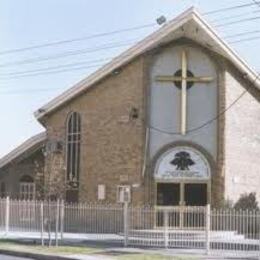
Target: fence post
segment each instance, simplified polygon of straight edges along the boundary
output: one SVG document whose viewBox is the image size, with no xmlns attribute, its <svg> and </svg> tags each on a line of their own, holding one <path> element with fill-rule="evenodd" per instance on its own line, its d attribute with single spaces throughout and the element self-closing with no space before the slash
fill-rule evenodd
<svg viewBox="0 0 260 260">
<path fill-rule="evenodd" d="M 58 239 L 59 223 L 59 215 L 60 205 L 60 201 L 58 198 L 56 208 L 56 216 L 55 231 L 55 245 L 58 246 Z"/>
<path fill-rule="evenodd" d="M 257 227 L 259 235 L 259 246 L 258 255 L 258 259 L 260 260 L 260 211 L 257 211 L 258 221 L 258 227 Z"/>
<path fill-rule="evenodd" d="M 9 229 L 10 212 L 10 200 L 9 196 L 6 197 L 6 201 L 5 216 L 5 235 L 8 235 Z"/>
<path fill-rule="evenodd" d="M 64 200 L 61 200 L 61 205 L 60 220 L 60 236 L 61 240 L 63 240 L 64 224 Z"/>
<path fill-rule="evenodd" d="M 211 211 L 210 204 L 207 204 L 206 209 L 206 254 L 208 255 L 210 251 L 210 225 Z"/>
<path fill-rule="evenodd" d="M 44 212 L 43 203 L 41 200 L 40 207 L 40 215 L 41 221 L 40 219 L 41 223 L 41 245 L 44 246 L 44 236 L 43 238 L 44 232 Z"/>
<path fill-rule="evenodd" d="M 168 248 L 169 242 L 169 233 L 168 235 L 169 231 L 168 233 L 169 223 L 169 213 L 167 209 L 164 209 L 163 213 L 164 221 L 164 242 L 165 248 Z"/>
<path fill-rule="evenodd" d="M 127 247 L 128 245 L 128 232 L 129 226 L 128 213 L 129 215 L 128 208 L 128 202 L 124 202 L 124 246 Z"/>
</svg>

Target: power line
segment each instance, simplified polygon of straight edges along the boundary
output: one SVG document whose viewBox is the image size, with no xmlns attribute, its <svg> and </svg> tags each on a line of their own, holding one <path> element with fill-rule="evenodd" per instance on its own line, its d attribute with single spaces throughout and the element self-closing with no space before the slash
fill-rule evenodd
<svg viewBox="0 0 260 260">
<path fill-rule="evenodd" d="M 207 121 L 201 125 L 197 127 L 191 129 L 187 131 L 187 133 L 191 133 L 199 130 L 209 125 L 215 121 L 221 116 L 222 116 L 228 112 L 241 98 L 248 92 L 249 88 L 251 88 L 251 84 L 246 90 L 241 93 L 228 107 L 219 113 L 213 118 Z M 150 125 L 149 124 L 149 128 L 162 133 L 170 135 L 181 135 L 181 133 L 179 132 L 172 132 L 166 131 L 154 126 Z M 252 84 L 252 85 L 256 82 L 259 77 L 260 74 L 258 74 Z M 49 89 L 39 89 L 36 91 L 46 91 Z"/>
<path fill-rule="evenodd" d="M 98 47 L 92 48 L 82 49 L 73 51 L 69 51 L 53 55 L 42 57 L 38 57 L 30 59 L 27 59 L 15 62 L 12 62 L 0 64 L 0 67 L 4 67 L 8 66 L 26 64 L 35 63 L 49 60 L 62 58 L 70 56 L 78 55 L 86 53 L 98 52 L 97 51 L 110 49 L 122 47 L 132 44 L 133 44 L 135 39 L 132 39 L 132 40 L 121 42 L 113 42 L 109 44 L 97 46 Z"/>
<path fill-rule="evenodd" d="M 227 39 L 228 38 L 235 38 L 239 36 L 242 36 L 250 34 L 260 33 L 260 30 L 256 30 L 252 31 L 249 31 L 241 33 L 232 34 L 224 37 Z"/>
<path fill-rule="evenodd" d="M 251 21 L 260 19 L 260 16 L 256 16 L 258 17 L 254 17 L 242 19 L 235 21 L 225 23 L 217 25 L 215 26 L 217 27 L 221 27 L 235 24 L 243 22 Z"/>
<path fill-rule="evenodd" d="M 259 3 L 260 5 L 260 1 L 255 1 L 255 3 L 252 3 L 240 5 L 234 6 L 223 8 L 218 9 L 210 11 L 203 13 L 203 15 L 210 15 L 215 14 L 220 12 L 224 12 L 228 11 L 235 10 L 248 7 L 253 6 L 255 6 L 256 3 Z"/>
<path fill-rule="evenodd" d="M 246 88 L 245 91 L 244 91 L 225 109 L 219 113 L 213 118 L 207 121 L 201 125 L 197 127 L 191 129 L 186 132 L 189 133 L 195 132 L 209 125 L 218 119 L 225 114 L 241 99 L 248 91 L 252 86 L 258 79 L 260 75 L 258 73 L 255 79 L 250 86 Z M 166 131 L 154 126 L 149 125 L 148 127 L 151 129 L 155 130 L 155 131 L 170 135 L 181 135 L 181 133 L 179 132 L 172 132 Z"/>
<path fill-rule="evenodd" d="M 217 19 L 212 20 L 211 22 L 213 23 L 221 21 L 225 20 L 224 21 L 236 18 L 241 18 L 242 16 L 246 16 L 251 15 L 257 13 L 259 13 L 260 11 L 260 10 L 256 10 L 258 11 L 249 12 L 236 15 L 229 16 L 223 17 L 221 17 Z"/>
<path fill-rule="evenodd" d="M 219 113 L 213 118 L 207 121 L 201 125 L 197 127 L 191 129 L 186 132 L 188 133 L 186 134 L 195 132 L 209 125 L 214 122 L 229 111 L 235 104 L 239 102 L 246 93 L 248 93 L 248 91 L 257 80 L 259 78 L 260 74 L 258 74 L 255 79 L 250 86 L 237 97 L 228 107 Z M 170 132 L 151 125 L 148 125 L 149 128 L 161 133 L 171 135 L 181 135 L 181 133 L 179 132 Z M 38 90 L 34 92 L 39 92 L 53 90 L 58 90 L 56 89 L 38 89 Z M 6 92 L 9 94 L 16 94 L 18 93 L 12 92 Z M 32 90 L 27 90 L 30 91 Z"/>
<path fill-rule="evenodd" d="M 201 125 L 197 127 L 191 129 L 186 132 L 188 133 L 186 134 L 195 132 L 209 125 L 214 122 L 229 111 L 234 105 L 238 103 L 249 90 L 252 86 L 258 79 L 260 75 L 260 74 L 258 74 L 255 79 L 239 96 L 225 109 L 219 113 L 213 118 L 207 121 Z M 181 133 L 179 132 L 170 132 L 151 125 L 147 126 L 151 129 L 164 134 L 173 135 L 181 135 Z M 57 89 L 38 89 L 38 90 L 34 92 L 39 92 L 53 90 L 59 90 Z M 18 94 L 15 92 L 10 91 L 5 93 L 12 94 Z M 29 93 L 32 90 L 28 90 Z M 0 93 L 1 95 L 1 91 Z"/>
<path fill-rule="evenodd" d="M 147 24 L 139 26 L 122 29 L 117 30 L 103 33 L 95 34 L 83 37 L 75 38 L 64 40 L 52 42 L 51 43 L 41 44 L 30 46 L 22 48 L 12 49 L 0 52 L 0 55 L 8 54 L 13 53 L 21 52 L 30 50 L 35 49 L 43 48 L 48 47 L 60 45 L 69 43 L 82 41 L 100 37 L 102 37 L 117 34 L 132 31 L 134 31 L 146 28 L 153 27 L 158 24 L 154 23 L 149 23 L 151 24 Z"/>
<path fill-rule="evenodd" d="M 81 70 L 85 68 L 89 68 L 90 67 L 82 67 L 74 69 L 75 66 L 84 65 L 95 63 L 103 61 L 107 61 L 112 59 L 115 57 L 108 57 L 106 58 L 90 60 L 87 60 L 84 62 L 71 63 L 63 65 L 59 65 L 51 67 L 44 68 L 32 70 L 19 71 L 15 72 L 7 73 L 1 73 L 0 76 L 19 76 L 17 77 L 11 77 L 11 79 L 20 78 L 20 76 L 25 77 L 25 76 L 30 77 L 28 76 L 42 75 L 49 74 L 48 72 L 52 72 L 51 74 L 55 74 L 55 70 L 60 69 L 67 68 L 71 68 L 75 70 Z M 243 36 L 252 34 L 253 33 L 260 33 L 260 30 L 255 30 L 257 31 L 252 31 L 226 36 L 226 38 L 235 38 L 239 36 Z M 229 41 L 229 43 L 235 43 L 244 42 L 246 41 L 260 39 L 260 36 L 255 36 L 257 37 L 244 38 L 237 40 L 233 41 Z M 59 71 L 56 73 L 66 72 L 70 71 L 69 70 L 70 69 Z M 99 63 L 91 67 L 98 67 L 99 65 L 103 65 L 103 63 Z M 35 72 L 44 72 L 42 73 L 30 74 Z M 1 79 L 10 79 L 8 78 L 0 78 Z M 127 55 L 123 56 L 127 58 Z"/>
<path fill-rule="evenodd" d="M 99 67 L 105 64 L 101 63 L 99 64 L 87 66 L 83 66 L 69 69 L 65 69 L 53 71 L 51 71 L 43 73 L 35 73 L 27 75 L 28 74 L 24 75 L 20 75 L 15 77 L 11 77 L 7 79 L 17 79 L 27 77 L 31 77 L 35 76 L 44 75 L 56 74 L 66 72 L 76 71 L 89 68 L 94 68 Z M 5 78 L 0 78 L 0 79 L 4 79 Z"/>
<path fill-rule="evenodd" d="M 84 62 L 70 63 L 62 65 L 60 65 L 49 67 L 39 69 L 29 70 L 21 71 L 6 73 L 0 73 L 0 76 L 10 76 L 24 74 L 28 73 L 41 72 L 58 69 L 65 68 L 69 68 L 77 66 L 82 65 L 90 64 L 98 62 L 111 60 L 114 57 L 109 57 L 105 58 L 92 60 L 87 60 Z"/>
<path fill-rule="evenodd" d="M 18 48 L 7 50 L 0 52 L 0 55 L 2 55 L 20 52 L 36 49 L 44 48 L 54 46 L 76 42 L 87 40 L 100 37 L 108 36 L 112 35 L 126 32 L 139 30 L 156 26 L 158 24 L 154 23 L 148 23 L 150 24 L 146 24 L 138 26 L 126 28 L 121 29 L 103 33 L 95 34 L 83 37 L 74 38 L 57 41 L 56 41 L 49 43 L 39 44 L 21 48 Z M 260 6 L 260 1 L 254 1 L 254 3 L 232 6 L 225 8 L 218 9 L 202 13 L 204 15 L 210 15 L 215 14 L 221 12 L 234 10 L 248 7 L 255 6 L 255 4 L 259 4 Z"/>
<path fill-rule="evenodd" d="M 33 59 L 28 59 L 19 61 L 6 63 L 0 64 L 0 67 L 3 67 L 17 65 L 28 64 L 40 62 L 54 59 L 58 59 L 70 56 L 72 56 L 87 53 L 96 52 L 102 50 L 110 49 L 115 48 L 121 47 L 132 44 L 134 40 L 138 40 L 136 39 L 132 39 L 131 41 L 123 42 L 113 42 L 109 44 L 99 46 L 92 48 L 82 49 L 74 51 L 69 51 L 49 56 L 32 58 Z M 260 15 L 259 17 L 254 17 L 243 19 L 238 20 L 222 24 L 216 25 L 216 27 L 221 27 L 239 23 L 244 22 L 246 22 L 260 19 Z"/>
<path fill-rule="evenodd" d="M 258 36 L 254 37 L 246 38 L 234 41 L 228 42 L 232 44 L 237 43 L 249 41 L 260 39 L 260 36 Z"/>
</svg>

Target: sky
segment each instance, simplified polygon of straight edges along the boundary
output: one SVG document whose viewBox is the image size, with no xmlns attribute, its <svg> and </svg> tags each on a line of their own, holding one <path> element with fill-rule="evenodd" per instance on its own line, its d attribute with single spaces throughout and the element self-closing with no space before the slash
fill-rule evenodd
<svg viewBox="0 0 260 260">
<path fill-rule="evenodd" d="M 260 31 L 249 35 L 230 38 L 231 35 L 257 30 L 260 25 L 260 6 L 255 5 L 206 15 L 207 12 L 218 9 L 253 3 L 251 0 L 225 0 L 221 1 L 197 0 L 97 0 L 93 1 L 87 0 L 0 0 L 0 114 L 1 118 L 0 129 L 0 157 L 2 157 L 31 136 L 45 130 L 34 117 L 33 112 L 52 99 L 94 71 L 104 63 L 159 27 L 154 21 L 163 14 L 169 20 L 193 5 L 204 15 L 206 20 L 216 28 L 219 33 L 226 41 L 231 42 L 231 46 L 256 70 L 260 72 L 260 60 L 257 55 L 260 51 L 260 39 L 254 39 L 246 41 L 233 42 L 248 38 L 260 36 Z M 81 40 L 37 48 L 30 47 L 80 38 Z M 138 29 L 100 36 L 101 34 L 107 33 L 134 27 L 143 27 Z M 224 23 L 229 23 L 248 18 L 255 18 L 255 20 L 242 22 L 221 26 Z"/>
</svg>

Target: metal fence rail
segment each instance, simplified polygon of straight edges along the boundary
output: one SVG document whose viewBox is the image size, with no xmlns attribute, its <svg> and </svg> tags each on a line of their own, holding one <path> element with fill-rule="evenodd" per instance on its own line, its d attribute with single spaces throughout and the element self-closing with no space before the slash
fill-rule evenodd
<svg viewBox="0 0 260 260">
<path fill-rule="evenodd" d="M 123 205 L 119 204 L 113 205 L 82 203 L 76 204 L 69 204 L 62 201 L 31 201 L 15 200 L 7 198 L 0 200 L 0 233 L 6 236 L 14 235 L 19 232 L 19 236 L 33 236 L 43 239 L 44 235 L 54 233 L 56 239 L 61 238 L 89 239 L 94 240 L 116 241 L 125 245 L 138 246 L 193 249 L 205 250 L 206 253 L 213 252 L 220 254 L 227 252 L 232 252 L 239 255 L 243 252 L 246 256 L 253 255 L 260 255 L 260 212 L 255 210 L 254 211 L 229 209 L 215 209 L 211 210 L 209 205 L 205 207 L 139 207 L 126 204 Z"/>
</svg>

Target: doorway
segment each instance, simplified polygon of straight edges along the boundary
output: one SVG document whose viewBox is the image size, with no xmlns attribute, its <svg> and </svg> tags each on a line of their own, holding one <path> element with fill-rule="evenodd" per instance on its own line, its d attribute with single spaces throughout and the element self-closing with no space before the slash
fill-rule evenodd
<svg viewBox="0 0 260 260">
<path fill-rule="evenodd" d="M 206 206 L 209 200 L 208 183 L 193 183 L 189 182 L 169 183 L 161 183 L 157 182 L 156 185 L 157 194 L 156 192 L 156 227 L 162 227 L 166 225 L 172 228 L 178 228 L 199 227 L 203 227 L 205 223 L 204 216 L 202 212 L 196 210 L 194 211 L 190 208 L 187 212 L 187 207 L 194 207 L 195 209 Z"/>
<path fill-rule="evenodd" d="M 158 183 L 157 186 L 157 205 L 160 206 L 176 206 L 180 205 L 180 194 L 181 196 L 180 190 L 181 192 L 180 184 L 178 183 Z"/>
<path fill-rule="evenodd" d="M 178 206 L 206 206 L 208 202 L 208 183 L 157 183 L 157 196 L 156 205 L 159 206 L 171 207 Z"/>
<path fill-rule="evenodd" d="M 184 197 L 185 205 L 188 206 L 206 206 L 207 202 L 207 184 L 203 183 L 186 183 L 188 184 L 184 184 Z"/>
</svg>

